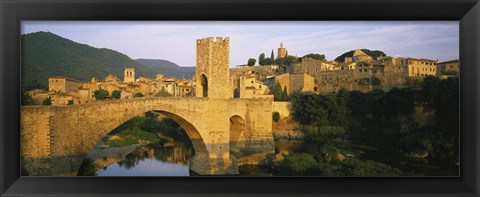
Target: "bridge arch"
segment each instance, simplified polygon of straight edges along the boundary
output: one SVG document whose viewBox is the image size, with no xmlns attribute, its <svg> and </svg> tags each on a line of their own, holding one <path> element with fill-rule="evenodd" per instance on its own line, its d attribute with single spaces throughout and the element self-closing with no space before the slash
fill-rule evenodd
<svg viewBox="0 0 480 197">
<path fill-rule="evenodd" d="M 173 120 L 182 127 L 185 132 L 190 140 L 193 146 L 195 152 L 191 160 L 205 160 L 205 156 L 209 154 L 203 138 L 196 126 L 191 121 L 187 120 L 186 116 L 183 112 L 179 111 L 178 113 L 173 111 L 169 110 L 169 107 L 164 107 L 167 105 L 159 105 L 157 106 L 150 106 L 143 109 L 128 114 L 119 119 L 118 119 L 102 129 L 97 134 L 93 136 L 93 143 L 89 145 L 89 146 L 84 153 L 84 156 L 80 158 L 79 164 L 82 164 L 86 157 L 88 153 L 92 151 L 97 143 L 101 141 L 103 137 L 104 137 L 117 128 L 126 122 L 136 117 L 142 116 L 148 112 L 156 112 L 164 115 L 169 118 Z M 73 170 L 77 170 L 71 173 L 77 174 L 80 169 L 80 165 L 79 167 Z M 189 168 L 192 169 L 192 166 Z M 197 166 L 194 167 L 198 168 Z"/>
<path fill-rule="evenodd" d="M 245 119 L 239 115 L 234 115 L 229 118 L 230 124 L 229 134 L 230 138 L 229 141 L 230 155 L 234 157 L 234 158 L 238 158 L 242 155 L 240 155 L 240 150 L 244 144 L 245 138 L 241 135 L 244 135 L 246 128 Z"/>
<path fill-rule="evenodd" d="M 208 152 L 204 141 L 198 130 L 188 121 L 178 115 L 174 114 L 170 112 L 159 110 L 152 110 L 154 111 L 163 114 L 172 119 L 180 125 L 184 130 L 192 142 L 193 147 L 194 145 L 195 154 L 208 154 Z"/>
</svg>

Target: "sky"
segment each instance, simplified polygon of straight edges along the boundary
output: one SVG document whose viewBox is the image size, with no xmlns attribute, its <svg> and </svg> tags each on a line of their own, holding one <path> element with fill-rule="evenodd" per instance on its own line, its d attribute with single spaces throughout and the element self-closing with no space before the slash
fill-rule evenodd
<svg viewBox="0 0 480 197">
<path fill-rule="evenodd" d="M 387 55 L 394 56 L 432 59 L 442 61 L 446 61 L 459 58 L 459 21 L 287 21 L 283 22 L 277 21 L 22 21 L 22 34 L 43 31 L 50 32 L 79 43 L 86 44 L 98 48 L 109 48 L 124 54 L 133 59 L 163 59 L 171 61 L 181 66 L 195 66 L 196 57 L 196 39 L 208 37 L 230 37 L 230 67 L 246 64 L 249 58 L 258 59 L 259 53 L 265 53 L 269 58 L 273 48 L 276 57 L 278 48 L 281 42 L 287 50 L 289 55 L 296 55 L 301 56 L 311 53 L 325 54 L 327 60 L 332 60 L 345 52 L 356 49 L 363 48 L 384 51 Z"/>
</svg>

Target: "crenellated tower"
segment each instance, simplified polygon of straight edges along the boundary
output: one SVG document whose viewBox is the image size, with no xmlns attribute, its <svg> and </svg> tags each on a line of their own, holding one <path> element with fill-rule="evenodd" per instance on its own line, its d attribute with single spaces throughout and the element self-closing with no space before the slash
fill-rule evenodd
<svg viewBox="0 0 480 197">
<path fill-rule="evenodd" d="M 222 38 L 222 37 L 213 38 L 212 36 L 207 38 L 199 39 L 196 42 L 196 93 L 197 97 L 206 97 L 214 99 L 225 99 L 232 98 L 233 94 L 230 87 L 229 66 L 229 37 Z"/>
</svg>

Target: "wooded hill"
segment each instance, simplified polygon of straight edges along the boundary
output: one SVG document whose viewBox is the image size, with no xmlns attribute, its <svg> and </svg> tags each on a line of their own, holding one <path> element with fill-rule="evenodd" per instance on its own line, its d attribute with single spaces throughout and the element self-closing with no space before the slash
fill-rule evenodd
<svg viewBox="0 0 480 197">
<path fill-rule="evenodd" d="M 190 79 L 194 76 L 196 72 L 196 68 L 194 67 L 181 67 L 178 65 L 174 63 L 167 60 L 157 59 L 136 59 L 137 62 L 145 66 L 150 69 L 155 73 L 160 73 L 166 76 L 175 77 L 179 79 Z"/>
<path fill-rule="evenodd" d="M 157 73 L 161 73 L 167 76 L 173 76 L 180 77 L 184 75 L 187 77 L 187 73 L 176 73 L 178 75 L 171 75 L 176 72 L 181 72 L 184 67 L 178 67 L 175 71 L 165 73 L 163 67 L 156 68 L 154 65 L 145 66 L 122 53 L 109 49 L 92 47 L 88 45 L 75 42 L 49 32 L 34 32 L 36 33 L 25 34 L 21 36 L 21 71 L 22 75 L 21 86 L 23 90 L 30 90 L 36 88 L 48 89 L 48 77 L 55 76 L 64 76 L 82 81 L 90 81 L 92 77 L 102 80 L 111 73 L 123 80 L 124 67 L 131 67 L 135 68 L 136 79 L 140 76 L 154 78 Z"/>
<path fill-rule="evenodd" d="M 375 59 L 379 56 L 381 55 L 386 56 L 386 55 L 383 51 L 377 50 L 361 49 L 361 51 L 362 51 L 366 54 L 373 57 L 373 59 Z M 352 57 L 353 54 L 355 50 L 351 50 L 351 51 L 344 53 L 336 58 L 335 59 L 336 62 L 344 62 L 345 57 Z"/>
</svg>

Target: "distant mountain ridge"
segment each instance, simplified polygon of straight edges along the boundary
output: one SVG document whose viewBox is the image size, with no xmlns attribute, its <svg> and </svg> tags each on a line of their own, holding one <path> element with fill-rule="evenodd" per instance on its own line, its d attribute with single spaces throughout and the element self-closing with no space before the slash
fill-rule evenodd
<svg viewBox="0 0 480 197">
<path fill-rule="evenodd" d="M 184 78 L 186 79 L 190 79 L 194 76 L 196 72 L 196 68 L 194 67 L 181 67 L 178 65 L 172 62 L 167 60 L 157 59 L 137 59 L 134 61 L 136 61 L 141 64 L 150 69 L 156 73 L 160 73 L 166 76 L 179 78 L 180 79 Z"/>
<path fill-rule="evenodd" d="M 49 32 L 37 32 L 21 35 L 21 85 L 22 89 L 27 90 L 38 88 L 48 89 L 48 77 L 57 76 L 63 76 L 82 81 L 90 81 L 92 77 L 102 80 L 110 74 L 115 75 L 122 80 L 125 67 L 135 68 L 136 79 L 141 76 L 144 77 L 154 78 L 157 73 L 161 73 L 168 76 L 191 78 L 191 71 L 193 67 L 179 67 L 175 63 L 165 60 L 155 60 L 162 63 L 157 66 L 149 64 L 149 66 L 144 65 L 117 51 L 104 48 L 96 48 L 88 45 L 75 42 Z"/>
</svg>

